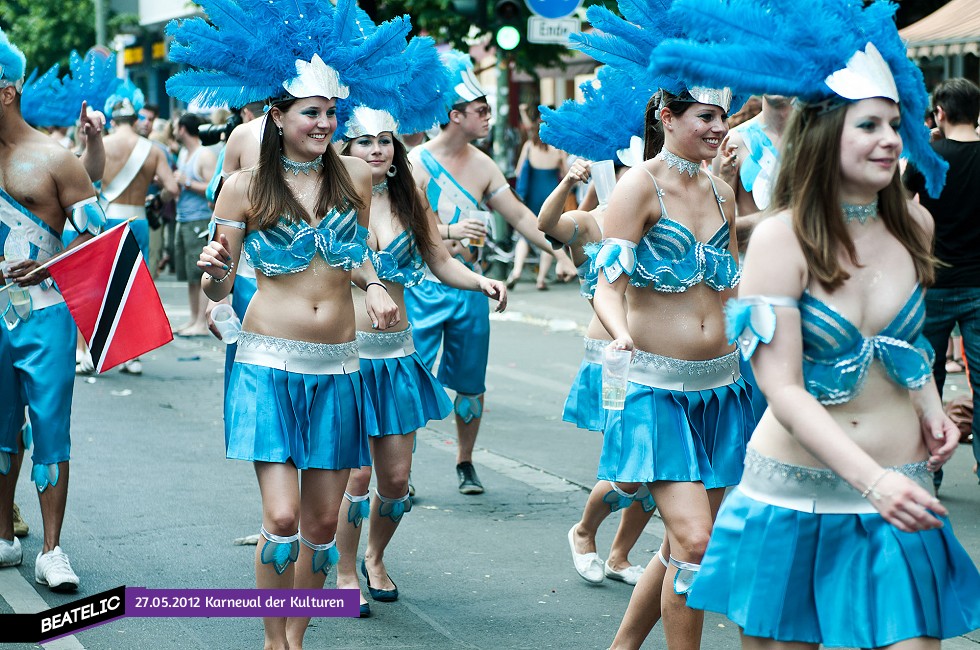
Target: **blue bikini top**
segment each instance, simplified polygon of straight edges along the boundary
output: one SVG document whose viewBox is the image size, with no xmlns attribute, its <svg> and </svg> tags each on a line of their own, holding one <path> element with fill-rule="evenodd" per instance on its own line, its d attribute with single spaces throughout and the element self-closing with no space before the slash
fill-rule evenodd
<svg viewBox="0 0 980 650">
<path fill-rule="evenodd" d="M 270 229 L 252 231 L 245 237 L 244 250 L 248 260 L 256 270 L 267 276 L 274 276 L 301 272 L 308 268 L 317 253 L 331 266 L 348 270 L 361 266 L 368 252 L 367 239 L 367 229 L 357 223 L 357 210 L 352 206 L 347 206 L 343 212 L 332 208 L 316 226 L 283 217 Z"/>
<path fill-rule="evenodd" d="M 834 307 L 805 291 L 798 301 L 787 297 L 754 296 L 730 300 L 726 306 L 728 341 L 738 344 L 746 361 L 753 354 L 758 344 L 770 342 L 775 330 L 776 319 L 774 307 L 799 308 L 802 328 L 803 374 L 806 389 L 823 404 L 837 404 L 849 401 L 860 392 L 872 362 L 876 359 L 882 363 L 889 377 L 897 384 L 909 389 L 919 389 L 931 379 L 934 351 L 922 333 L 925 318 L 924 291 L 917 284 L 909 298 L 893 319 L 875 336 L 866 337 Z"/>
<path fill-rule="evenodd" d="M 604 240 L 595 257 L 596 268 L 601 269 L 610 283 L 626 272 L 631 285 L 639 287 L 650 287 L 659 292 L 679 293 L 703 282 L 716 291 L 731 289 L 738 285 L 740 274 L 737 262 L 728 249 L 731 235 L 730 228 L 722 207 L 724 200 L 719 194 L 713 180 L 708 176 L 723 222 L 707 242 L 699 242 L 687 226 L 669 217 L 663 201 L 663 191 L 650 171 L 646 170 L 654 183 L 661 209 L 661 218 L 646 233 L 637 245 L 626 240 L 610 238 Z"/>
<path fill-rule="evenodd" d="M 423 259 L 417 247 L 414 235 L 409 231 L 401 231 L 384 249 L 370 253 L 372 263 L 379 278 L 388 281 L 411 287 L 420 283 L 425 277 Z"/>
</svg>

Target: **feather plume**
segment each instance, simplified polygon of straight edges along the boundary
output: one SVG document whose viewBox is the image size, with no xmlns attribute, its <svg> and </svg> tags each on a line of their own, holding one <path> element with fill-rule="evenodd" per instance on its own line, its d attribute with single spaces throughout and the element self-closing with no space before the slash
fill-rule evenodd
<svg viewBox="0 0 980 650">
<path fill-rule="evenodd" d="M 9 41 L 8 37 L 0 28 L 0 80 L 5 80 L 13 82 L 20 80 L 24 77 L 26 66 L 26 59 L 22 51 Z"/>
<path fill-rule="evenodd" d="M 69 74 L 59 79 L 59 66 L 54 66 L 39 78 L 34 71 L 24 88 L 21 104 L 22 115 L 29 124 L 40 127 L 68 127 L 75 124 L 83 101 L 96 110 L 101 110 L 110 96 L 117 90 L 122 81 L 116 77 L 115 55 L 96 50 L 91 50 L 83 57 L 73 50 L 69 57 Z"/>
</svg>

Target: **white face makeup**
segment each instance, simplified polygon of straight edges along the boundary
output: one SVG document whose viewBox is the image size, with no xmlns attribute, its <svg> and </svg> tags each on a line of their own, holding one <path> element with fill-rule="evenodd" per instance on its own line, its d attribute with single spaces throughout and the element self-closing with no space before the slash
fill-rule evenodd
<svg viewBox="0 0 980 650">
<path fill-rule="evenodd" d="M 862 204 L 872 201 L 879 191 L 889 184 L 897 171 L 899 158 L 902 152 L 902 139 L 898 132 L 901 122 L 899 107 L 893 101 L 882 98 L 860 100 L 848 106 L 841 138 L 841 198 L 844 202 Z"/>
</svg>

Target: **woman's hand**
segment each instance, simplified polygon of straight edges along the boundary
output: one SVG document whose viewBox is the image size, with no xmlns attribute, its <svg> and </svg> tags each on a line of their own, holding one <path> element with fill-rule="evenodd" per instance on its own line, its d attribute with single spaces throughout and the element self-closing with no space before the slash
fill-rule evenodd
<svg viewBox="0 0 980 650">
<path fill-rule="evenodd" d="M 563 181 L 573 184 L 578 182 L 587 183 L 591 177 L 591 168 L 592 162 L 582 158 L 577 158 L 574 162 L 568 172 L 564 177 Z"/>
<path fill-rule="evenodd" d="M 938 499 L 909 478 L 895 471 L 887 470 L 870 491 L 867 497 L 885 520 L 904 532 L 914 532 L 942 527 L 943 523 L 932 514 L 934 513 L 945 516 L 948 512 Z"/>
<path fill-rule="evenodd" d="M 610 348 L 614 349 L 635 351 L 634 343 L 632 339 L 629 335 L 624 335 L 614 339 L 609 345 Z"/>
<path fill-rule="evenodd" d="M 220 234 L 217 239 L 209 242 L 203 249 L 196 264 L 200 268 L 212 278 L 218 281 L 222 281 L 231 272 L 230 265 L 232 261 L 232 257 L 228 251 L 229 245 L 228 239 L 224 234 Z M 223 269 L 225 273 L 223 277 L 216 269 Z"/>
<path fill-rule="evenodd" d="M 734 188 L 738 167 L 738 145 L 730 145 L 722 149 L 719 160 L 719 177 Z"/>
<path fill-rule="evenodd" d="M 374 329 L 383 331 L 398 324 L 400 320 L 398 308 L 385 289 L 379 282 L 371 282 L 367 287 L 365 305 Z"/>
<path fill-rule="evenodd" d="M 944 464 L 950 460 L 958 445 L 960 437 L 959 430 L 949 417 L 942 411 L 928 414 L 923 414 L 920 418 L 921 435 L 930 453 L 927 465 L 929 471 L 934 472 L 940 469 Z"/>
<path fill-rule="evenodd" d="M 502 312 L 506 309 L 507 299 L 507 290 L 505 284 L 500 281 L 483 277 L 479 282 L 480 290 L 483 294 L 490 298 L 499 301 L 494 311 L 498 313 Z"/>
</svg>

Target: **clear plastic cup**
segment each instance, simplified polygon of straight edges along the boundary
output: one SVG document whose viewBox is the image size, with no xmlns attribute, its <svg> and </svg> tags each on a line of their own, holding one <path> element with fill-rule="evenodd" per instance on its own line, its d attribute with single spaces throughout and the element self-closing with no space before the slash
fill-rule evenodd
<svg viewBox="0 0 980 650">
<path fill-rule="evenodd" d="M 616 183 L 615 168 L 612 160 L 605 160 L 592 163 L 590 170 L 593 185 L 595 188 L 598 201 L 601 208 L 606 206 Z"/>
<path fill-rule="evenodd" d="M 628 383 L 628 372 L 633 351 L 616 349 L 608 347 L 603 351 L 602 374 L 602 396 L 603 408 L 609 410 L 622 410 L 624 406 Z"/>
<path fill-rule="evenodd" d="M 215 306 L 211 313 L 211 318 L 217 331 L 220 335 L 221 341 L 227 344 L 237 343 L 241 328 L 241 322 L 231 306 L 226 304 L 220 304 Z"/>
<path fill-rule="evenodd" d="M 493 212 L 478 210 L 471 210 L 465 213 L 465 218 L 475 219 L 482 222 L 486 231 L 490 231 L 493 216 Z M 465 238 L 462 242 L 464 245 L 476 247 L 485 247 L 486 236 L 476 238 Z"/>
</svg>

